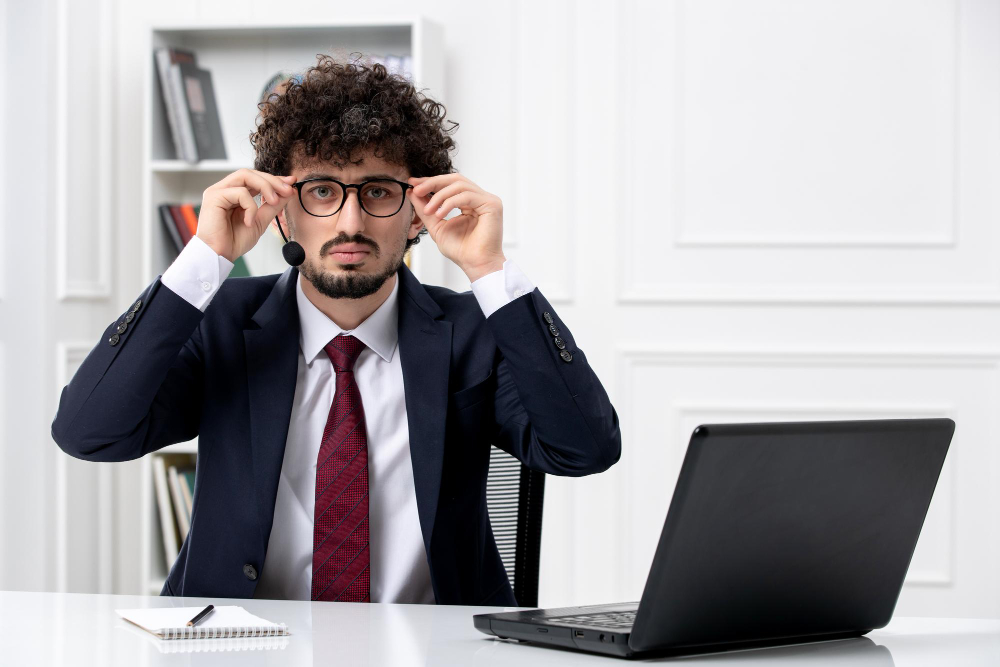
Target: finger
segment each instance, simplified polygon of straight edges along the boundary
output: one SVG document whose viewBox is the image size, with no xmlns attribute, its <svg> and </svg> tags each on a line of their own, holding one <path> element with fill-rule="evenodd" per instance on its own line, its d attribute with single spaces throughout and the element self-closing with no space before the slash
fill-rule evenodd
<svg viewBox="0 0 1000 667">
<path fill-rule="evenodd" d="M 238 207 L 242 208 L 244 212 L 243 217 L 244 224 L 248 227 L 252 225 L 258 211 L 258 207 L 246 187 L 230 187 L 222 189 L 219 193 L 225 202 L 229 204 L 227 208 L 232 209 Z"/>
<path fill-rule="evenodd" d="M 423 206 L 423 213 L 430 215 L 434 215 L 437 210 L 447 198 L 467 189 L 467 183 L 463 181 L 454 183 L 435 192 L 427 204 Z"/>
<path fill-rule="evenodd" d="M 276 203 L 280 197 L 289 195 L 295 190 L 290 184 L 278 176 L 255 170 L 243 168 L 228 175 L 223 183 L 228 187 L 245 187 L 249 190 L 251 195 L 262 194 L 264 203 Z"/>
<path fill-rule="evenodd" d="M 275 184 L 275 189 L 279 195 L 287 197 L 297 192 L 293 185 L 296 181 L 295 177 L 291 175 L 284 176 L 268 174 L 264 174 L 264 172 L 258 172 L 271 180 Z"/>
<path fill-rule="evenodd" d="M 443 202 L 437 211 L 433 211 L 429 214 L 436 219 L 441 219 L 448 213 L 456 208 L 462 209 L 464 214 L 467 209 L 475 209 L 486 202 L 476 193 L 468 191 L 463 191 L 448 198 Z"/>
<path fill-rule="evenodd" d="M 421 196 L 429 192 L 438 190 L 458 180 L 465 180 L 461 173 L 457 173 L 443 174 L 435 176 L 427 177 L 414 187 L 414 193 Z"/>
<path fill-rule="evenodd" d="M 297 195 L 293 188 L 293 193 L 286 195 L 279 195 L 276 203 L 266 203 L 263 198 L 262 194 L 258 194 L 254 196 L 254 200 L 260 209 L 259 215 L 266 219 L 272 219 L 276 216 L 278 212 L 282 211 L 290 200 Z"/>
<path fill-rule="evenodd" d="M 278 176 L 255 170 L 249 170 L 248 180 L 255 185 L 257 189 L 263 197 L 263 201 L 268 204 L 277 205 L 281 203 L 280 199 L 289 197 L 295 189 L 287 182 Z"/>
</svg>

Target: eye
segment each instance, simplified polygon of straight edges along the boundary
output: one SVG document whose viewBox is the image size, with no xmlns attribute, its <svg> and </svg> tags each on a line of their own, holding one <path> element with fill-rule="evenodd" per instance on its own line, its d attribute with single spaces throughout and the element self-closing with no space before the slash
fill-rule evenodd
<svg viewBox="0 0 1000 667">
<path fill-rule="evenodd" d="M 327 198 L 334 195 L 334 191 L 333 188 L 326 184 L 322 184 L 311 187 L 308 191 L 310 195 L 316 198 L 321 199 Z"/>
</svg>

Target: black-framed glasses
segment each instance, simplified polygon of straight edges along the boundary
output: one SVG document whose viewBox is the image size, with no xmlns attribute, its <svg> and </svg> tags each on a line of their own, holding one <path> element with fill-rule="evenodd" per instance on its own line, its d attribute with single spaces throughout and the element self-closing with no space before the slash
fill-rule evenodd
<svg viewBox="0 0 1000 667">
<path fill-rule="evenodd" d="M 334 179 L 324 178 L 313 178 L 294 183 L 301 206 L 309 214 L 316 217 L 327 217 L 336 214 L 342 207 L 350 187 L 357 190 L 359 202 L 364 211 L 374 217 L 391 217 L 400 211 L 404 203 L 406 190 L 415 186 L 397 180 L 381 178 L 366 180 L 359 184 L 346 184 Z"/>
</svg>

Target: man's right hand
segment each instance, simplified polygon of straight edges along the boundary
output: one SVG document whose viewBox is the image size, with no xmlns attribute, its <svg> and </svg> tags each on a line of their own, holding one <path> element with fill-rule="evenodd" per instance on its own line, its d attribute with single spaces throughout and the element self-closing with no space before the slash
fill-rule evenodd
<svg viewBox="0 0 1000 667">
<path fill-rule="evenodd" d="M 232 262 L 253 248 L 270 223 L 292 198 L 297 197 L 293 176 L 277 176 L 252 169 L 242 168 L 228 175 L 205 190 L 199 214 L 196 235 L 217 253 Z M 259 208 L 253 198 L 259 193 L 264 198 Z"/>
</svg>

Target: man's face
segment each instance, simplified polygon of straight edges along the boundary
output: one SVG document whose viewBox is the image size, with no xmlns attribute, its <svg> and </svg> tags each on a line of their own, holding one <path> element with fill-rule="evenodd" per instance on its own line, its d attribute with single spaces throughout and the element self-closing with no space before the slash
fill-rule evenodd
<svg viewBox="0 0 1000 667">
<path fill-rule="evenodd" d="M 415 237 L 422 226 L 409 201 L 405 199 L 402 208 L 392 217 L 374 217 L 361 208 L 357 195 L 357 188 L 349 188 L 341 209 L 332 216 L 316 217 L 306 212 L 298 198 L 291 199 L 282 215 L 291 225 L 292 237 L 304 248 L 306 258 L 298 270 L 319 292 L 331 298 L 360 298 L 375 293 L 402 266 L 406 240 Z M 410 175 L 407 169 L 372 156 L 370 150 L 352 158 L 363 157 L 359 164 L 348 164 L 341 168 L 316 160 L 305 162 L 297 161 L 291 173 L 297 181 L 320 177 L 332 178 L 346 184 L 360 183 L 367 179 L 389 177 L 405 182 Z"/>
</svg>

